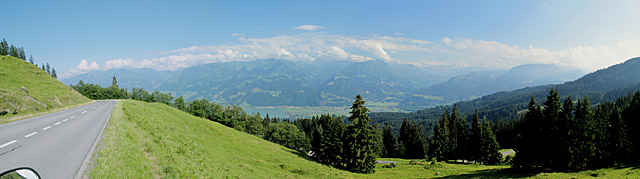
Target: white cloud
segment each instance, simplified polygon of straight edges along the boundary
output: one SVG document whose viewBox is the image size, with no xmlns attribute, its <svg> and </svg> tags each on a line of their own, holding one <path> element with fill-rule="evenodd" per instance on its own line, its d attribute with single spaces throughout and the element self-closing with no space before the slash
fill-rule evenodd
<svg viewBox="0 0 640 179">
<path fill-rule="evenodd" d="M 325 28 L 326 27 L 315 25 L 301 25 L 294 28 L 298 30 L 314 31 Z"/>
<path fill-rule="evenodd" d="M 445 37 L 439 42 L 432 42 L 424 40 L 390 36 L 370 36 L 366 37 L 358 36 L 331 35 L 323 33 L 300 33 L 302 34 L 282 35 L 265 38 L 251 38 L 239 37 L 237 43 L 205 46 L 193 46 L 160 53 L 160 57 L 140 60 L 128 59 L 116 59 L 108 60 L 100 65 L 94 61 L 90 63 L 82 59 L 77 66 L 66 72 L 61 74 L 61 77 L 67 77 L 88 72 L 94 70 L 105 70 L 121 68 L 152 68 L 156 70 L 176 70 L 201 64 L 234 61 L 249 61 L 258 59 L 275 58 L 297 61 L 330 60 L 363 61 L 374 59 L 383 59 L 389 62 L 425 66 L 476 67 L 484 69 L 507 69 L 518 65 L 536 63 L 553 64 L 590 71 L 607 67 L 640 55 L 640 38 L 620 42 L 613 46 L 589 47 L 578 47 L 562 50 L 552 50 L 530 46 L 525 48 L 493 41 L 476 40 L 465 38 L 456 38 L 452 39 Z"/>
</svg>

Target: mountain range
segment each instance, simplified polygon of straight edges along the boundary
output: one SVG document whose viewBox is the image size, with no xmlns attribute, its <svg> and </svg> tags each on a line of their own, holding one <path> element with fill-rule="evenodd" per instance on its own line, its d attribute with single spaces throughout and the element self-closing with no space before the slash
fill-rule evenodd
<svg viewBox="0 0 640 179">
<path fill-rule="evenodd" d="M 125 88 L 142 88 L 172 93 L 176 96 L 182 96 L 187 100 L 205 98 L 220 104 L 250 106 L 349 106 L 356 94 L 361 94 L 370 104 L 399 106 L 406 109 L 423 109 L 430 106 L 450 104 L 457 101 L 470 99 L 500 91 L 508 91 L 524 87 L 565 82 L 577 78 L 583 74 L 581 71 L 564 69 L 553 65 L 533 64 L 517 66 L 509 70 L 494 70 L 472 71 L 467 74 L 455 76 L 447 76 L 432 68 L 419 67 L 407 64 L 390 64 L 382 60 L 373 60 L 361 62 L 330 62 L 324 61 L 298 62 L 276 59 L 254 60 L 256 61 L 215 63 L 199 65 L 176 71 L 157 71 L 150 69 L 120 69 L 104 71 L 96 71 L 62 80 L 65 84 L 74 84 L 81 80 L 86 83 L 92 83 L 104 86 L 111 85 L 112 76 L 116 76 L 119 86 Z"/>
</svg>

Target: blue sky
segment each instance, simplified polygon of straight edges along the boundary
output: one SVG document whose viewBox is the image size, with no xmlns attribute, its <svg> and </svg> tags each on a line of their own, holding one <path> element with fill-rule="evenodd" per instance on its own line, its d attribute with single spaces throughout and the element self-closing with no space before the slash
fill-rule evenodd
<svg viewBox="0 0 640 179">
<path fill-rule="evenodd" d="M 577 68 L 589 71 L 617 63 L 640 54 L 640 19 L 640 1 L 377 1 L 110 1 L 104 2 L 82 1 L 10 1 L 3 2 L 2 21 L 0 36 L 13 44 L 24 47 L 28 55 L 33 55 L 37 63 L 49 62 L 67 77 L 91 71 L 121 68 L 153 68 L 157 70 L 173 70 L 205 63 L 266 58 L 280 58 L 298 61 L 323 59 L 360 61 L 371 59 L 383 59 L 393 63 L 408 63 L 418 65 L 467 66 L 485 68 L 507 68 L 524 63 L 546 63 Z"/>
</svg>

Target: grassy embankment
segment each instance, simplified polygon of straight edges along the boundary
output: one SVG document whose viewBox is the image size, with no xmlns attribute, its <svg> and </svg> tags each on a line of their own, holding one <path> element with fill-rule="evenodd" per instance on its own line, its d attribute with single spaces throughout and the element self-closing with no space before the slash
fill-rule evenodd
<svg viewBox="0 0 640 179">
<path fill-rule="evenodd" d="M 92 178 L 157 178 L 161 177 L 196 178 L 223 177 L 240 178 L 352 178 L 360 176 L 316 163 L 298 155 L 295 151 L 211 121 L 193 116 L 163 104 L 125 100 L 118 103 L 113 112 L 97 155 L 93 169 L 90 174 Z"/>
<path fill-rule="evenodd" d="M 97 153 L 90 176 L 94 178 L 216 178 L 375 178 L 573 178 L 588 178 L 595 176 L 610 178 L 640 178 L 639 166 L 611 168 L 573 173 L 521 173 L 513 171 L 507 165 L 495 166 L 464 164 L 452 164 L 440 163 L 433 165 L 429 162 L 416 162 L 412 164 L 407 159 L 380 159 L 378 160 L 397 161 L 395 168 L 384 168 L 385 164 L 376 164 L 376 173 L 364 175 L 347 172 L 322 165 L 307 159 L 292 150 L 251 135 L 226 127 L 220 124 L 196 117 L 162 104 L 126 100 L 118 103 L 114 110 L 100 148 Z"/>
<path fill-rule="evenodd" d="M 23 60 L 14 57 L 6 56 L 0 56 L 0 123 L 5 123 L 28 117 L 40 115 L 68 108 L 89 102 L 90 100 L 64 84 L 52 77 L 40 68 Z"/>
</svg>

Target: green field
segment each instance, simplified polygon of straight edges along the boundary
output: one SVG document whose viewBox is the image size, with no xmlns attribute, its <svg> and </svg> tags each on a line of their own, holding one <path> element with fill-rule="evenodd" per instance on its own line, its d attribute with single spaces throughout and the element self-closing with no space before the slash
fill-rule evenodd
<svg viewBox="0 0 640 179">
<path fill-rule="evenodd" d="M 6 56 L 0 56 L 0 113 L 7 113 L 0 116 L 0 123 L 4 123 L 30 116 L 33 116 L 62 109 L 66 107 L 70 107 L 89 102 L 90 100 L 46 73 L 40 68 L 23 60 L 14 57 Z"/>
<path fill-rule="evenodd" d="M 113 112 L 95 160 L 90 176 L 96 178 L 207 178 L 213 177 L 218 178 L 359 178 L 363 176 L 339 170 L 319 164 L 301 156 L 295 151 L 211 121 L 193 116 L 163 104 L 126 100 L 118 103 Z"/>
<path fill-rule="evenodd" d="M 119 102 L 115 107 L 99 149 L 94 155 L 93 169 L 89 175 L 93 178 L 589 178 L 595 176 L 607 178 L 640 178 L 640 165 L 625 166 L 573 173 L 523 173 L 514 171 L 505 165 L 493 166 L 470 164 L 451 164 L 439 162 L 434 165 L 424 160 L 411 161 L 406 159 L 382 158 L 378 160 L 395 161 L 396 168 L 385 168 L 386 164 L 377 164 L 375 174 L 358 174 L 340 170 L 316 163 L 292 150 L 251 135 L 229 128 L 217 123 L 193 116 L 163 104 L 125 100 Z"/>
</svg>

